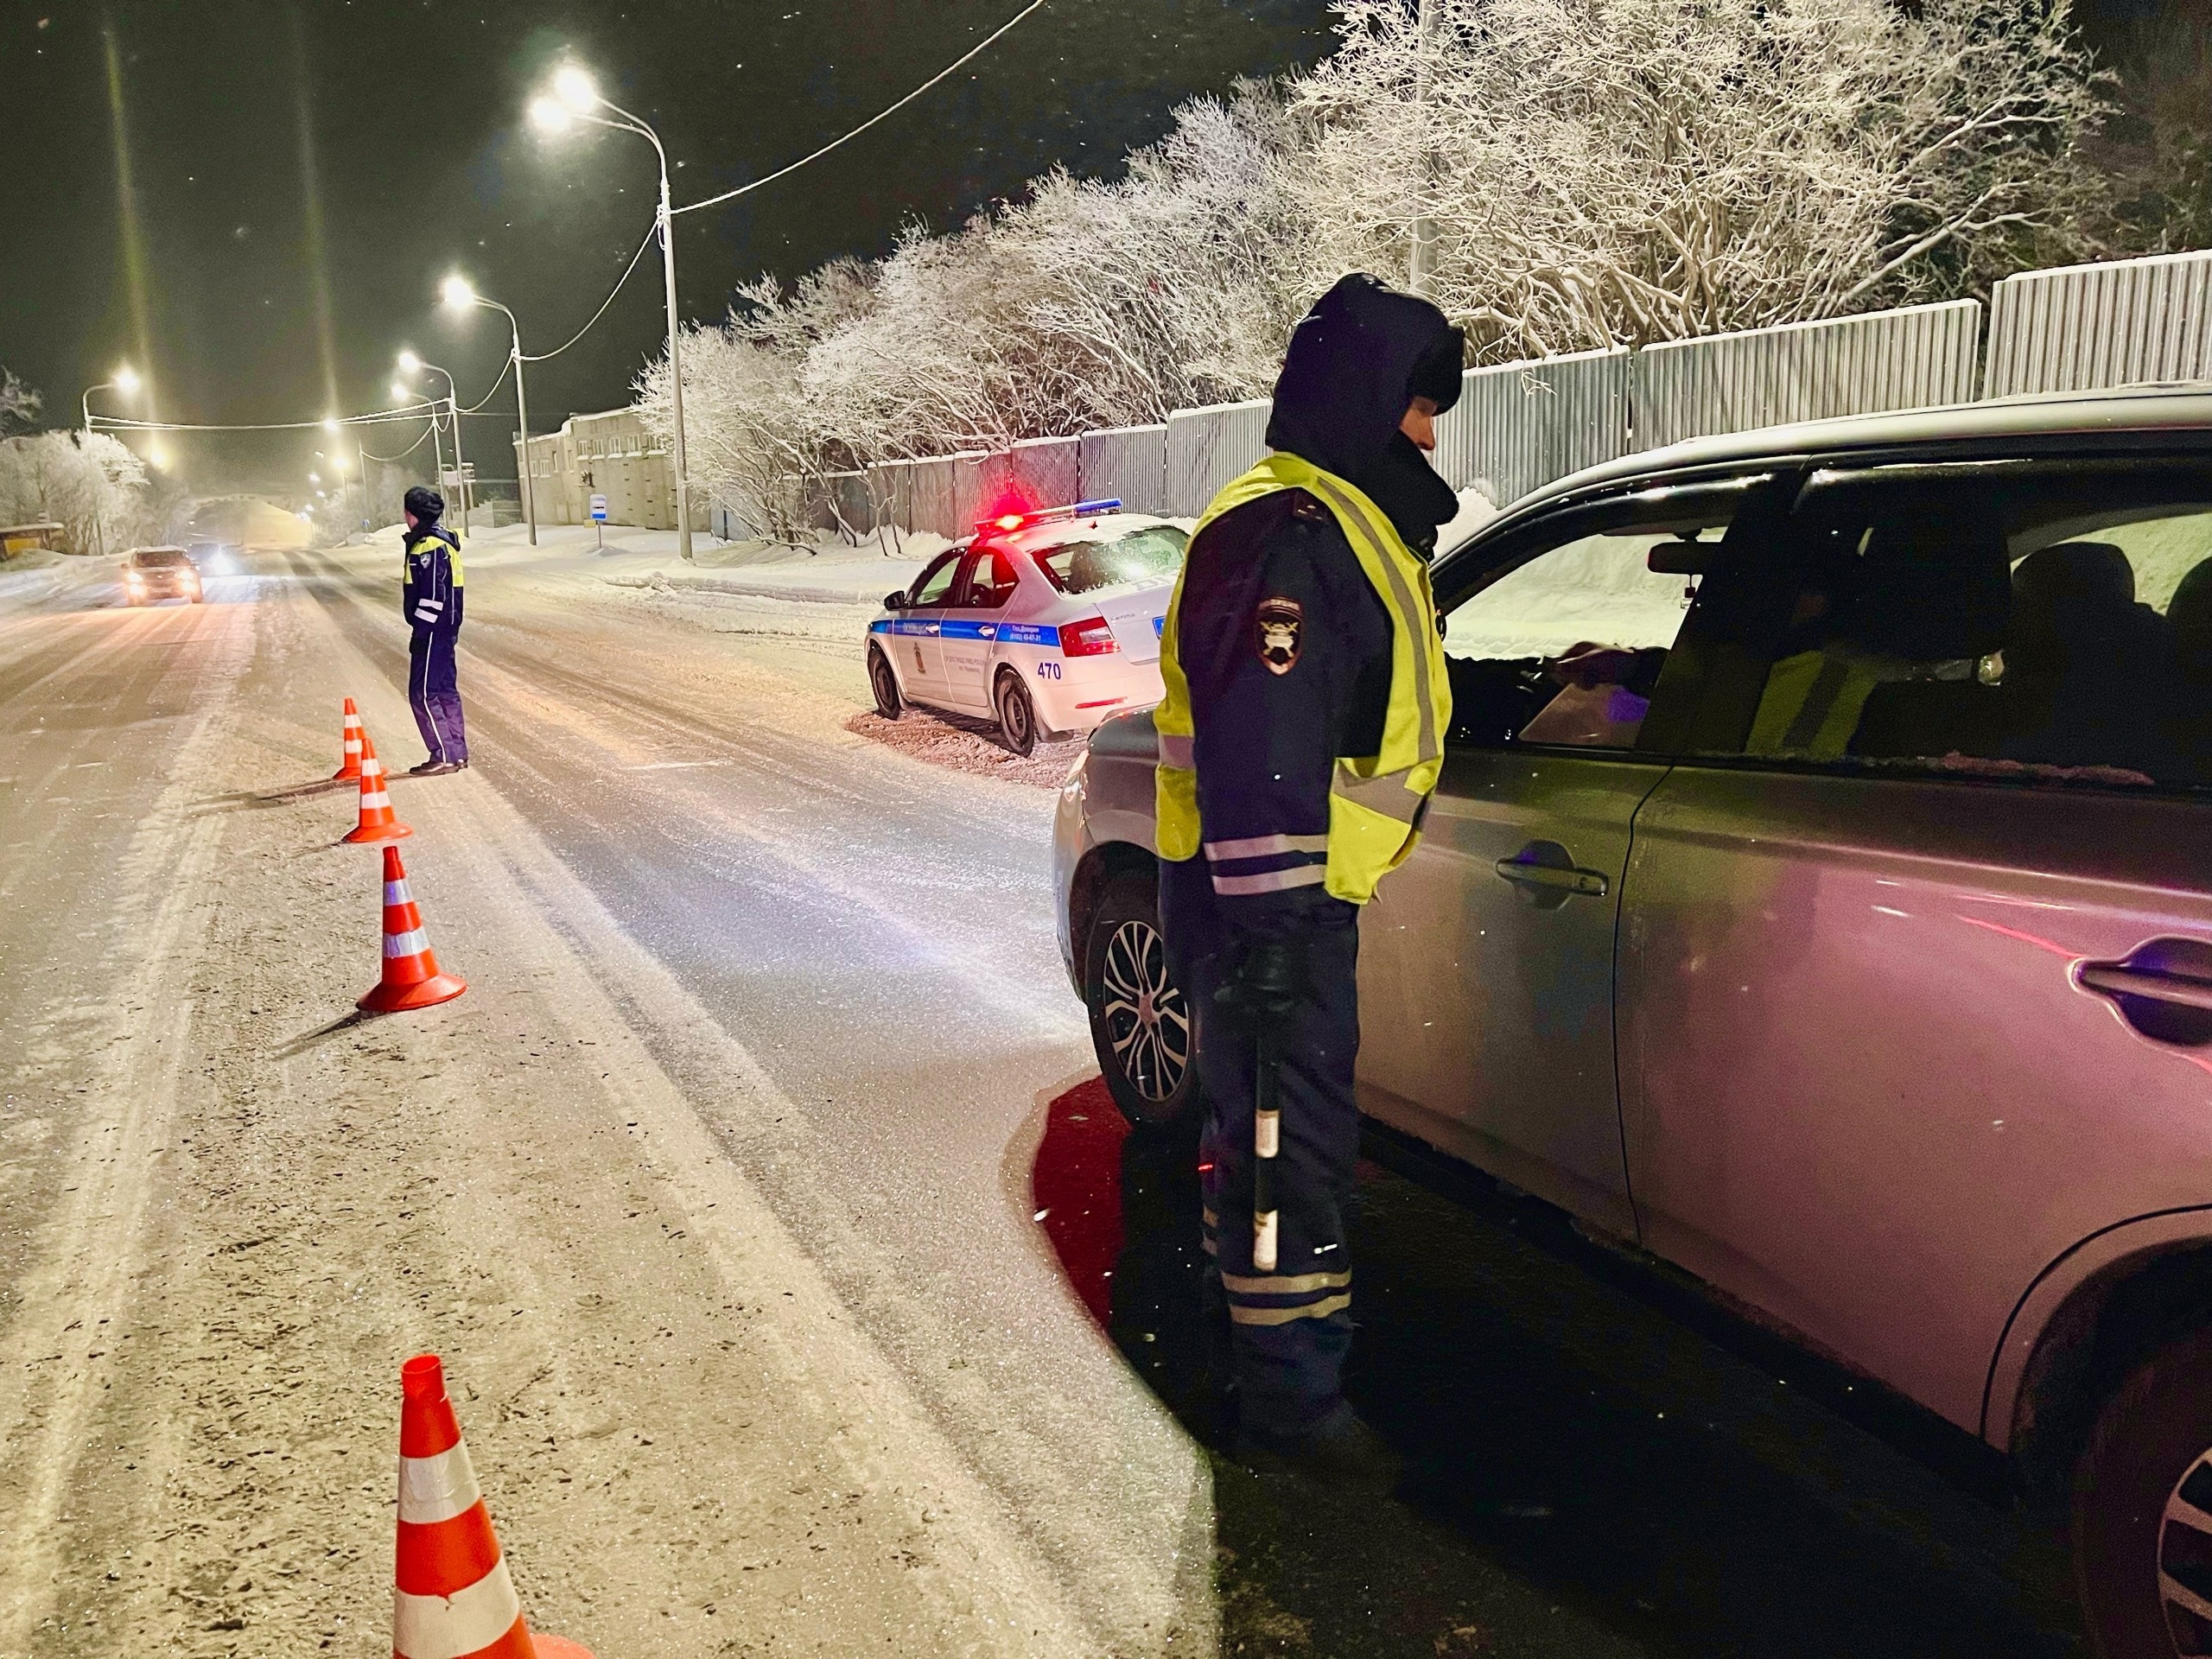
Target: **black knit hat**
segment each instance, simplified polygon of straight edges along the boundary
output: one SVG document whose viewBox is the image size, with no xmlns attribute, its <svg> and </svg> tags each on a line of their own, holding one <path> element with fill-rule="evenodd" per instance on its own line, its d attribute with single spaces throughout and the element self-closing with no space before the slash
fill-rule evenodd
<svg viewBox="0 0 2212 1659">
<path fill-rule="evenodd" d="M 436 520 L 442 517 L 445 505 L 442 493 L 426 486 L 416 485 L 408 489 L 404 498 L 404 510 L 425 524 Z"/>
</svg>

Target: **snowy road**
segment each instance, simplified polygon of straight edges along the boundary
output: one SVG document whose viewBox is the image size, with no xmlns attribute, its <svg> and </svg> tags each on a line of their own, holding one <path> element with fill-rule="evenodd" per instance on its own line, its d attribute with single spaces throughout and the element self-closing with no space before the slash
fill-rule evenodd
<svg viewBox="0 0 2212 1659">
<path fill-rule="evenodd" d="M 2071 1650 L 2046 1545 L 1627 1288 L 1530 1245 L 1521 1218 L 1371 1174 L 1363 1250 L 1362 1408 L 1434 1465 L 1416 1506 L 1320 1503 L 1206 1459 L 1092 1322 L 1029 1207 L 1040 1141 L 1105 1161 L 1052 1171 L 1110 1210 L 1117 1331 L 1169 1348 L 1188 1301 L 1145 1232 L 1189 1174 L 1186 1150 L 1101 1135 L 1101 1120 L 1038 1105 L 1090 1058 L 1051 940 L 1046 789 L 920 760 L 847 729 L 863 697 L 855 607 L 800 568 L 688 594 L 561 548 L 534 556 L 505 534 L 472 551 L 462 662 L 477 766 L 461 777 L 395 783 L 410 874 L 442 963 L 472 981 L 459 1001 L 379 1022 L 348 1017 L 376 969 L 374 856 L 333 843 L 353 820 L 351 790 L 323 790 L 348 693 L 397 769 L 416 760 L 389 549 L 259 555 L 197 607 L 129 613 L 78 571 L 0 590 L 0 1655 L 387 1651 L 397 1363 L 440 1351 L 532 1621 L 601 1654 L 1836 1653 Z M 839 578 L 854 594 L 899 581 L 861 563 Z"/>
</svg>

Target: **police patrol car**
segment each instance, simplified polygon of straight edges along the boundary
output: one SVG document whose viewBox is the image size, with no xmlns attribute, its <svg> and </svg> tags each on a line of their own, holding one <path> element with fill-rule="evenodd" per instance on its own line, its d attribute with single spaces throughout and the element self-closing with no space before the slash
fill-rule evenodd
<svg viewBox="0 0 2212 1659">
<path fill-rule="evenodd" d="M 868 667 L 877 709 L 895 719 L 908 702 L 996 718 L 1007 747 L 1026 756 L 1045 734 L 1087 733 L 1113 714 L 1158 703 L 1164 692 L 1159 665 L 1160 630 L 1189 535 L 1170 520 L 1123 511 L 1116 499 L 995 517 L 928 565 L 906 591 L 891 594 L 868 630 Z"/>
</svg>

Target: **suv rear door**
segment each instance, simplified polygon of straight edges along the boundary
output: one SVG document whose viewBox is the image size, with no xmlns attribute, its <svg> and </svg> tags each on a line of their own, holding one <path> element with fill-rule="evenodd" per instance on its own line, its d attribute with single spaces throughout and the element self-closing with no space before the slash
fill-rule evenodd
<svg viewBox="0 0 2212 1659">
<path fill-rule="evenodd" d="M 1613 977 L 1616 919 L 1631 820 L 1668 762 L 1633 747 L 1660 664 L 1692 612 L 1684 576 L 1652 574 L 1647 553 L 1694 528 L 1712 534 L 1737 518 L 1750 537 L 1758 515 L 1741 511 L 1761 480 L 1732 480 L 1586 501 L 1482 542 L 1439 570 L 1455 710 L 1443 774 L 1412 859 L 1382 883 L 1361 926 L 1361 1103 L 1372 1115 L 1625 1236 L 1634 1230 L 1622 1154 L 1613 1048 Z"/>
<path fill-rule="evenodd" d="M 1620 1063 L 1628 1166 L 1644 1244 L 1967 1427 L 1979 1430 L 1991 1361 L 2018 1299 L 2051 1262 L 2101 1228 L 2212 1198 L 2212 469 L 2202 451 L 2127 458 L 1997 456 L 1953 465 L 1834 466 L 1812 474 L 1769 563 L 1732 591 L 1736 658 L 1770 666 L 1711 683 L 1688 747 L 1713 752 L 1669 773 L 1637 816 L 1621 929 Z"/>
</svg>

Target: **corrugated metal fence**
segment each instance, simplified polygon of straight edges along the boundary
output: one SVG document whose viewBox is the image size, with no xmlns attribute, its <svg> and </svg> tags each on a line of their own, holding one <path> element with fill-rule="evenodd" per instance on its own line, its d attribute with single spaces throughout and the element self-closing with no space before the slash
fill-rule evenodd
<svg viewBox="0 0 2212 1659">
<path fill-rule="evenodd" d="M 1554 479 L 1626 453 L 1629 437 L 1630 353 L 1618 348 L 1467 371 L 1459 402 L 1438 423 L 1437 466 L 1454 488 L 1478 488 L 1494 503 L 1509 502 Z"/>
<path fill-rule="evenodd" d="M 1593 352 L 1468 371 L 1460 403 L 1439 423 L 1438 468 L 1456 488 L 1477 487 L 1500 505 L 1589 465 L 1684 439 L 1803 420 L 1941 405 L 2024 392 L 2091 390 L 2158 381 L 2212 380 L 2212 253 L 2192 253 L 2022 274 L 1996 286 L 1984 350 L 1983 307 L 1966 300 L 1623 350 Z M 837 501 L 882 523 L 957 537 L 1002 497 L 1043 504 L 1118 496 L 1130 509 L 1189 518 L 1262 454 L 1269 404 L 1263 400 L 1174 411 L 1165 423 L 1023 442 L 1007 451 L 887 463 L 836 480 Z M 848 512 L 855 530 L 874 527 Z"/>
<path fill-rule="evenodd" d="M 1984 396 L 2092 390 L 2160 382 L 2212 379 L 2212 255 L 2202 252 L 2149 257 L 2021 274 L 2002 280 L 1994 289 Z"/>
<path fill-rule="evenodd" d="M 1633 445 L 1642 450 L 1694 437 L 1850 414 L 1870 413 L 1968 401 L 1974 397 L 1982 308 L 1977 301 L 1961 301 L 1655 345 L 1636 354 Z"/>
</svg>

